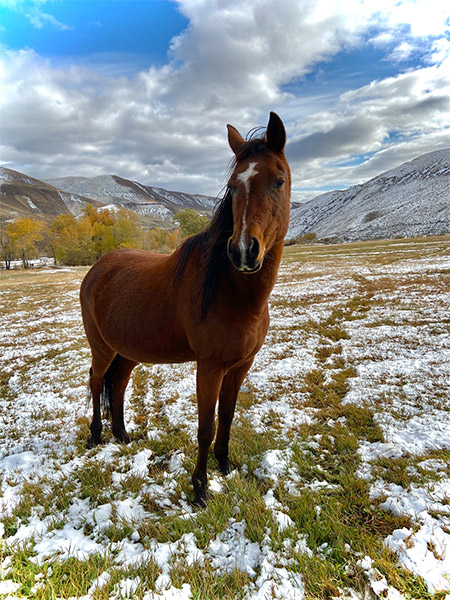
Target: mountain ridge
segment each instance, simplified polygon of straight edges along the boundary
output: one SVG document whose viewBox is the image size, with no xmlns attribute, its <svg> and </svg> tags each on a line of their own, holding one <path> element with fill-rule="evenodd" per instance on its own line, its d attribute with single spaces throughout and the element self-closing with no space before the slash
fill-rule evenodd
<svg viewBox="0 0 450 600">
<path fill-rule="evenodd" d="M 123 178 L 117 175 L 102 175 L 91 178 L 80 178 L 72 177 L 48 179 L 47 182 L 67 192 L 84 195 L 106 204 L 115 204 L 134 211 L 141 215 L 150 215 L 167 221 L 171 220 L 173 215 L 177 212 L 186 208 L 192 208 L 204 214 L 211 214 L 215 204 L 215 199 L 208 196 L 171 191 L 156 187 L 142 184 L 136 181 Z"/>
<path fill-rule="evenodd" d="M 80 215 L 85 205 L 90 203 L 96 206 L 101 206 L 97 201 L 76 194 L 68 193 L 55 187 L 50 184 L 6 167 L 0 167 L 0 218 L 8 220 L 26 216 L 38 217 L 47 221 L 61 214 L 69 212 L 75 216 Z"/>
<path fill-rule="evenodd" d="M 427 153 L 382 173 L 366 182 L 346 189 L 327 192 L 300 206 L 293 205 L 287 239 L 295 239 L 307 233 L 315 233 L 318 240 L 341 241 L 352 241 L 368 239 L 410 237 L 422 235 L 437 235 L 450 232 L 450 148 Z M 91 178 L 83 177 L 54 178 L 43 181 L 4 167 L 0 167 L 0 218 L 9 219 L 25 216 L 33 216 L 49 220 L 62 213 L 80 214 L 88 203 L 98 207 L 123 207 L 136 212 L 148 227 L 160 226 L 173 227 L 172 217 L 179 211 L 188 207 L 210 216 L 217 199 L 207 196 L 168 191 L 162 188 L 149 186 L 114 175 L 103 175 Z"/>
<path fill-rule="evenodd" d="M 74 176 L 70 177 L 48 179 L 44 181 L 5 167 L 0 167 L 0 218 L 8 220 L 25 216 L 39 218 L 48 222 L 60 214 L 69 213 L 77 217 L 88 203 L 98 208 L 114 208 L 122 207 L 137 213 L 144 227 L 162 226 L 167 227 L 173 226 L 172 217 L 181 210 L 192 208 L 203 214 L 210 215 L 217 199 L 208 196 L 169 191 L 164 189 L 145 185 L 114 175 L 104 175 L 92 178 Z"/>
<path fill-rule="evenodd" d="M 424 154 L 395 168 L 386 171 L 364 183 L 353 186 L 345 190 L 338 190 L 324 193 L 292 211 L 289 229 L 287 237 L 292 239 L 308 233 L 315 233 L 318 239 L 329 239 L 333 241 L 351 241 L 382 238 L 411 237 L 418 235 L 436 235 L 450 232 L 450 148 Z"/>
</svg>

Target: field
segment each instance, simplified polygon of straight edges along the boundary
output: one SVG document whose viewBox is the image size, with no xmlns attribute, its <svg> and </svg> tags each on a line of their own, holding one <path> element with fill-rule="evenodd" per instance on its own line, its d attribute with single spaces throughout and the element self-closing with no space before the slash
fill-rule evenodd
<svg viewBox="0 0 450 600">
<path fill-rule="evenodd" d="M 209 465 L 211 499 L 206 509 L 193 509 L 190 479 L 196 454 L 195 364 L 137 367 L 127 394 L 126 420 L 133 443 L 126 447 L 115 442 L 105 423 L 105 445 L 88 451 L 85 446 L 91 414 L 87 396 L 89 357 L 79 313 L 78 292 L 84 268 L 0 272 L 1 327 L 0 332 L 0 598 L 170 599 L 175 600 L 228 598 L 301 600 L 334 598 L 443 599 L 450 591 L 450 237 L 371 242 L 329 246 L 295 246 L 287 248 L 278 282 L 271 299 L 271 329 L 240 394 L 230 448 L 233 471 L 225 478 L 220 476 L 212 453 Z"/>
</svg>

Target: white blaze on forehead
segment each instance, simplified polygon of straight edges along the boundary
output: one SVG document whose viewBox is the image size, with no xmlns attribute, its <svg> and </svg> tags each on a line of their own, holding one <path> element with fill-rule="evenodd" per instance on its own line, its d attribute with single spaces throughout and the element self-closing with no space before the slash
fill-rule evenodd
<svg viewBox="0 0 450 600">
<path fill-rule="evenodd" d="M 257 163 L 255 162 L 250 162 L 246 170 L 238 175 L 237 178 L 240 182 L 244 184 L 246 190 L 247 196 L 248 196 L 250 188 L 250 180 L 257 172 L 256 167 Z"/>
<path fill-rule="evenodd" d="M 244 184 L 245 189 L 246 193 L 246 204 L 243 212 L 242 221 L 241 236 L 240 234 L 239 244 L 241 256 L 241 266 L 243 269 L 245 265 L 246 249 L 246 231 L 247 225 L 246 220 L 246 216 L 248 205 L 248 200 L 250 189 L 250 180 L 257 172 L 256 168 L 257 162 L 250 162 L 246 170 L 238 175 L 237 178 L 239 182 Z"/>
</svg>

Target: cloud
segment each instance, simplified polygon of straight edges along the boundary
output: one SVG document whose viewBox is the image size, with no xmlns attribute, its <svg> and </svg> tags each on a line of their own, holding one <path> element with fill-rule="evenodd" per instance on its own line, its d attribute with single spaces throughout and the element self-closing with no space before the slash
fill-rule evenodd
<svg viewBox="0 0 450 600">
<path fill-rule="evenodd" d="M 409 48 L 417 47 L 412 31 L 436 31 L 438 21 L 443 33 L 443 10 L 425 26 L 412 25 L 408 37 L 399 41 L 398 31 L 406 31 L 399 6 L 385 0 L 361 2 L 357 0 L 328 1 L 262 0 L 239 4 L 230 0 L 179 0 L 179 10 L 190 20 L 187 29 L 172 40 L 167 65 L 145 69 L 132 77 L 120 76 L 115 69 L 119 57 L 111 57 L 111 64 L 99 68 L 95 62 L 58 67 L 29 50 L 3 51 L 0 81 L 1 141 L 0 160 L 39 178 L 68 175 L 96 175 L 108 172 L 169 188 L 215 194 L 223 187 L 227 162 L 232 155 L 227 147 L 225 124 L 231 122 L 243 132 L 256 125 L 266 125 L 269 110 L 278 110 L 285 120 L 290 138 L 288 150 L 296 187 L 321 189 L 333 182 L 345 184 L 357 181 L 395 156 L 406 156 L 406 139 L 419 153 L 434 149 L 431 145 L 444 143 L 438 133 L 448 130 L 449 65 L 449 43 L 443 35 L 426 43 L 428 65 L 338 95 L 332 90 L 321 98 L 302 98 L 283 92 L 283 86 L 293 79 L 305 77 L 318 63 L 368 43 Z M 357 155 L 373 156 L 356 167 L 339 167 Z"/>
<path fill-rule="evenodd" d="M 43 29 L 48 25 L 62 31 L 73 29 L 71 27 L 59 21 L 54 17 L 47 13 L 42 12 L 39 10 L 35 9 L 25 14 L 33 26 L 37 29 Z"/>
<path fill-rule="evenodd" d="M 59 21 L 52 15 L 46 12 L 43 12 L 42 7 L 51 0 L 0 0 L 0 7 L 2 6 L 6 8 L 23 14 L 36 29 L 43 29 L 49 27 L 63 31 L 73 29 L 70 26 Z"/>
<path fill-rule="evenodd" d="M 306 188 L 314 185 L 313 177 L 319 177 L 315 184 L 316 188 L 328 185 L 330 181 L 341 181 L 343 187 L 363 181 L 378 174 L 384 167 L 391 168 L 424 153 L 449 146 L 450 122 L 450 74 L 448 58 L 443 64 L 416 70 L 380 81 L 375 81 L 368 85 L 342 94 L 333 112 L 318 115 L 317 125 L 289 145 L 287 154 L 296 166 L 296 175 Z M 321 161 L 321 173 L 311 172 L 310 165 Z M 349 162 L 352 157 L 361 164 L 349 167 L 338 164 Z"/>
</svg>

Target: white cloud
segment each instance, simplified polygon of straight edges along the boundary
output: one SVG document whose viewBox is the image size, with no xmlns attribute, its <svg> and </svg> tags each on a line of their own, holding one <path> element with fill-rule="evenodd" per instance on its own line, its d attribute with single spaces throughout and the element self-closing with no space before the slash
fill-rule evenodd
<svg viewBox="0 0 450 600">
<path fill-rule="evenodd" d="M 26 12 L 26 16 L 34 27 L 38 29 L 42 29 L 46 26 L 49 25 L 55 28 L 63 31 L 72 29 L 71 27 L 59 21 L 54 17 L 47 13 L 42 12 L 35 9 L 30 12 Z"/>
<path fill-rule="evenodd" d="M 233 0 L 179 0 L 180 11 L 189 19 L 189 27 L 172 41 L 169 63 L 159 68 L 151 67 L 131 79 L 118 75 L 114 65 L 97 68 L 96 63 L 59 68 L 30 51 L 4 51 L 0 69 L 1 160 L 36 177 L 71 175 L 94 175 L 111 172 L 140 181 L 183 190 L 215 194 L 221 190 L 230 153 L 227 148 L 225 124 L 231 122 L 242 131 L 267 123 L 268 110 L 277 109 L 285 120 L 291 141 L 289 150 L 296 187 L 321 187 L 333 182 L 347 184 L 360 179 L 395 156 L 407 156 L 406 141 L 419 155 L 444 142 L 442 134 L 449 126 L 449 42 L 444 37 L 446 22 L 443 7 L 420 28 L 416 22 L 421 12 L 411 0 L 395 4 L 386 0 L 343 0 L 337 1 L 257 0 L 239 5 Z M 320 61 L 331 59 L 337 52 L 363 44 L 376 28 L 372 43 L 391 45 L 395 40 L 405 59 L 419 44 L 412 33 L 440 31 L 440 37 L 422 44 L 427 49 L 430 65 L 335 96 L 333 89 L 321 98 L 297 98 L 282 91 L 282 86 L 292 79 L 304 76 Z M 361 167 L 335 167 L 354 155 L 379 153 Z M 408 6 L 412 15 L 410 33 L 403 39 Z"/>
<path fill-rule="evenodd" d="M 52 15 L 46 12 L 43 12 L 42 7 L 51 0 L 0 0 L 0 7 L 3 6 L 9 9 L 22 13 L 36 29 L 42 29 L 46 27 L 54 28 L 62 31 L 71 29 L 73 28 L 59 21 Z"/>
</svg>

